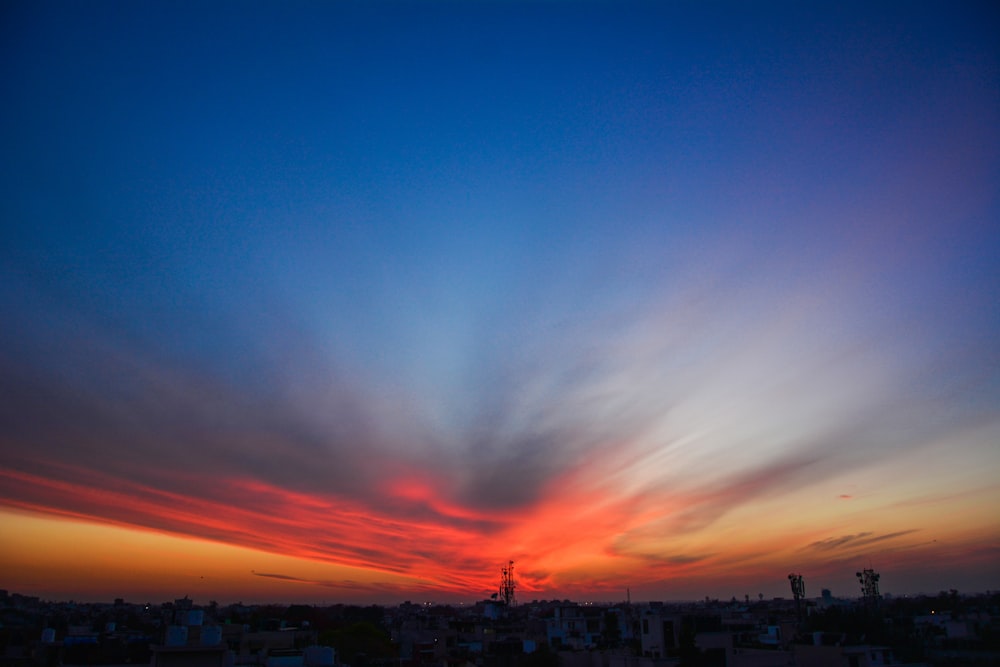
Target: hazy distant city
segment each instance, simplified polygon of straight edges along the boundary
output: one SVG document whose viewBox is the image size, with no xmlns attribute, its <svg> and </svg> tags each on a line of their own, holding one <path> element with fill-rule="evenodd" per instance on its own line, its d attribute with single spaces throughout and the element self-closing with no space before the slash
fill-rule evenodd
<svg viewBox="0 0 1000 667">
<path fill-rule="evenodd" d="M 879 573 L 869 569 L 857 572 L 859 590 L 841 597 L 826 589 L 808 596 L 802 574 L 788 574 L 790 595 L 765 599 L 763 595 L 680 602 L 625 600 L 613 603 L 519 599 L 513 563 L 502 569 L 497 591 L 486 599 L 460 605 L 407 601 L 397 605 L 222 604 L 185 597 L 156 603 L 119 599 L 103 602 L 52 601 L 0 590 L 0 666 L 101 665 L 296 667 L 839 667 L 968 667 L 1000 664 L 1000 592 L 961 593 L 955 589 L 931 595 L 893 597 L 879 594 Z"/>
</svg>

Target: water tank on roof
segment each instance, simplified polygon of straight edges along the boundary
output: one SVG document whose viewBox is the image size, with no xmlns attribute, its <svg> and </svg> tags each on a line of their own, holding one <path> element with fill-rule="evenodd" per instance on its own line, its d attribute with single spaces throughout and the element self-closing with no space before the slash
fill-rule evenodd
<svg viewBox="0 0 1000 667">
<path fill-rule="evenodd" d="M 54 643 L 55 639 L 55 629 L 51 628 L 45 628 L 42 633 L 41 640 L 43 644 L 50 644 Z"/>
<path fill-rule="evenodd" d="M 192 626 L 201 626 L 203 623 L 204 614 L 203 610 L 189 610 L 187 616 L 187 625 Z"/>
<path fill-rule="evenodd" d="M 332 667 L 334 664 L 334 648 L 326 646 L 310 646 L 305 649 L 304 656 L 304 662 L 307 667 Z"/>
<path fill-rule="evenodd" d="M 188 628 L 185 626 L 172 625 L 167 628 L 166 639 L 166 646 L 174 647 L 179 646 L 184 646 L 187 644 L 188 632 Z"/>
<path fill-rule="evenodd" d="M 215 625 L 211 626 L 206 626 L 202 628 L 200 642 L 202 646 L 215 646 L 221 643 L 222 639 L 222 627 Z"/>
</svg>

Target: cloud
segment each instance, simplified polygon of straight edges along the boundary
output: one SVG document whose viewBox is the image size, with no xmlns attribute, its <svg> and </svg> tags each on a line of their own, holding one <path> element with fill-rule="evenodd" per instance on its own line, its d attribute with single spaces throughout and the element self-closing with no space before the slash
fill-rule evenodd
<svg viewBox="0 0 1000 667">
<path fill-rule="evenodd" d="M 112 330 L 83 337 L 68 350 L 74 364 L 68 375 L 9 357 L 0 381 L 13 399 L 4 406 L 4 502 L 16 507 L 217 540 L 397 574 L 419 573 L 435 587 L 489 589 L 497 556 L 535 559 L 537 566 L 524 569 L 525 586 L 534 589 L 580 579 L 559 569 L 608 555 L 664 573 L 705 563 L 716 550 L 677 551 L 670 541 L 709 532 L 716 522 L 741 508 L 800 489 L 871 459 L 837 443 L 866 444 L 867 425 L 880 411 L 877 403 L 858 411 L 856 397 L 831 413 L 853 415 L 851 428 L 836 425 L 824 407 L 809 426 L 784 434 L 769 413 L 761 423 L 753 411 L 771 409 L 754 395 L 746 408 L 725 383 L 762 377 L 763 368 L 749 362 L 757 346 L 737 352 L 723 346 L 672 378 L 657 367 L 678 367 L 672 357 L 690 354 L 696 336 L 680 331 L 658 338 L 656 328 L 672 322 L 659 317 L 595 326 L 587 316 L 576 323 L 581 336 L 557 347 L 541 346 L 499 384 L 478 389 L 471 421 L 454 435 L 431 426 L 409 407 L 397 413 L 391 402 L 406 392 L 381 392 L 379 383 L 347 376 L 298 335 L 294 366 L 311 369 L 300 374 L 264 370 L 275 386 L 236 385 L 215 368 L 163 364 L 150 348 L 122 343 Z M 703 305 L 685 316 L 712 322 Z M 765 342 L 772 327 L 759 322 L 756 339 Z M 774 343 L 762 343 L 774 355 Z"/>
<path fill-rule="evenodd" d="M 837 551 L 846 547 L 851 549 L 867 547 L 871 545 L 894 539 L 917 532 L 920 529 L 908 529 L 879 535 L 869 532 L 864 532 L 816 541 L 807 545 L 806 549 L 822 551 Z"/>
<path fill-rule="evenodd" d="M 808 548 L 821 549 L 829 549 L 838 548 L 842 545 L 862 539 L 873 534 L 869 532 L 865 532 L 857 534 L 843 536 L 836 538 L 830 538 L 812 543 Z"/>
<path fill-rule="evenodd" d="M 648 563 L 652 567 L 656 565 L 677 566 L 687 566 L 702 563 L 712 558 L 715 554 L 686 554 L 682 553 L 664 554 L 657 554 L 629 552 L 628 555 L 639 557 Z"/>
<path fill-rule="evenodd" d="M 301 578 L 288 575 L 273 573 L 259 573 L 252 570 L 251 573 L 255 576 L 278 579 L 282 580 L 309 583 L 318 583 L 311 580 Z"/>
<path fill-rule="evenodd" d="M 0 502 L 18 508 L 204 538 L 396 574 L 420 574 L 428 584 L 450 590 L 489 589 L 496 560 L 525 559 L 525 587 L 539 589 L 600 576 L 610 586 L 639 567 L 658 577 L 732 560 L 714 527 L 740 512 L 788 497 L 791 505 L 805 490 L 916 447 L 953 427 L 954 420 L 920 419 L 921 400 L 907 387 L 913 372 L 854 321 L 849 291 L 822 269 L 783 284 L 798 262 L 744 274 L 725 262 L 710 279 L 682 263 L 660 273 L 641 291 L 611 268 L 599 283 L 600 299 L 579 293 L 566 305 L 532 294 L 520 295 L 536 316 L 497 321 L 498 331 L 464 342 L 466 368 L 445 388 L 363 363 L 323 338 L 321 328 L 296 325 L 304 313 L 284 310 L 264 322 L 260 336 L 246 320 L 223 325 L 204 312 L 191 321 L 206 324 L 202 349 L 188 350 L 157 332 L 56 303 L 52 315 L 15 313 L 0 362 L 0 474 L 4 478 Z M 883 535 L 856 532 L 813 542 L 807 549 L 820 554 L 861 549 L 906 535 L 917 528 Z M 369 356 L 409 331 L 401 318 L 394 339 L 371 333 Z M 509 336 L 507 355 L 497 356 L 493 336 Z M 437 351 L 414 346 L 414 357 Z"/>
<path fill-rule="evenodd" d="M 355 595 L 381 595 L 390 594 L 399 597 L 425 592 L 430 593 L 440 593 L 441 589 L 436 586 L 432 586 L 419 582 L 409 582 L 405 584 L 382 582 L 361 582 L 347 579 L 335 580 L 329 580 L 313 579 L 277 573 L 263 573 L 251 571 L 254 576 L 307 585 L 339 590 L 345 593 Z"/>
</svg>

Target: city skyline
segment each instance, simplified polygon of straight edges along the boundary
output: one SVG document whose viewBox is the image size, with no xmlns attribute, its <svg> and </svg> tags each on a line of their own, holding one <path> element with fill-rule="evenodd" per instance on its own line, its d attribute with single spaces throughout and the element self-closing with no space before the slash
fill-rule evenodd
<svg viewBox="0 0 1000 667">
<path fill-rule="evenodd" d="M 490 596 L 503 563 L 516 561 L 519 594 L 541 599 L 684 599 L 788 595 L 788 572 L 802 572 L 809 594 L 853 595 L 855 571 L 874 566 L 887 594 L 1000 589 L 1000 109 L 998 11 L 986 3 L 815 7 L 786 4 L 524 3 L 135 4 L 14 3 L 3 9 L 0 70 L 5 87 L 0 216 L 0 564 L 7 590 L 58 598 L 144 597 L 324 602 L 463 601 Z"/>
</svg>

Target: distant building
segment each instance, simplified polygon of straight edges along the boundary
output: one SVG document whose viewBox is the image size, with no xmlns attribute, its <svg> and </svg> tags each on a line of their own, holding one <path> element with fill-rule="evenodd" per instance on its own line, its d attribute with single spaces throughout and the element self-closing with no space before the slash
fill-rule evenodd
<svg viewBox="0 0 1000 667">
<path fill-rule="evenodd" d="M 681 626 L 681 620 L 679 616 L 654 609 L 650 609 L 643 612 L 640 621 L 640 637 L 643 656 L 653 658 L 665 657 L 679 647 Z"/>
</svg>

